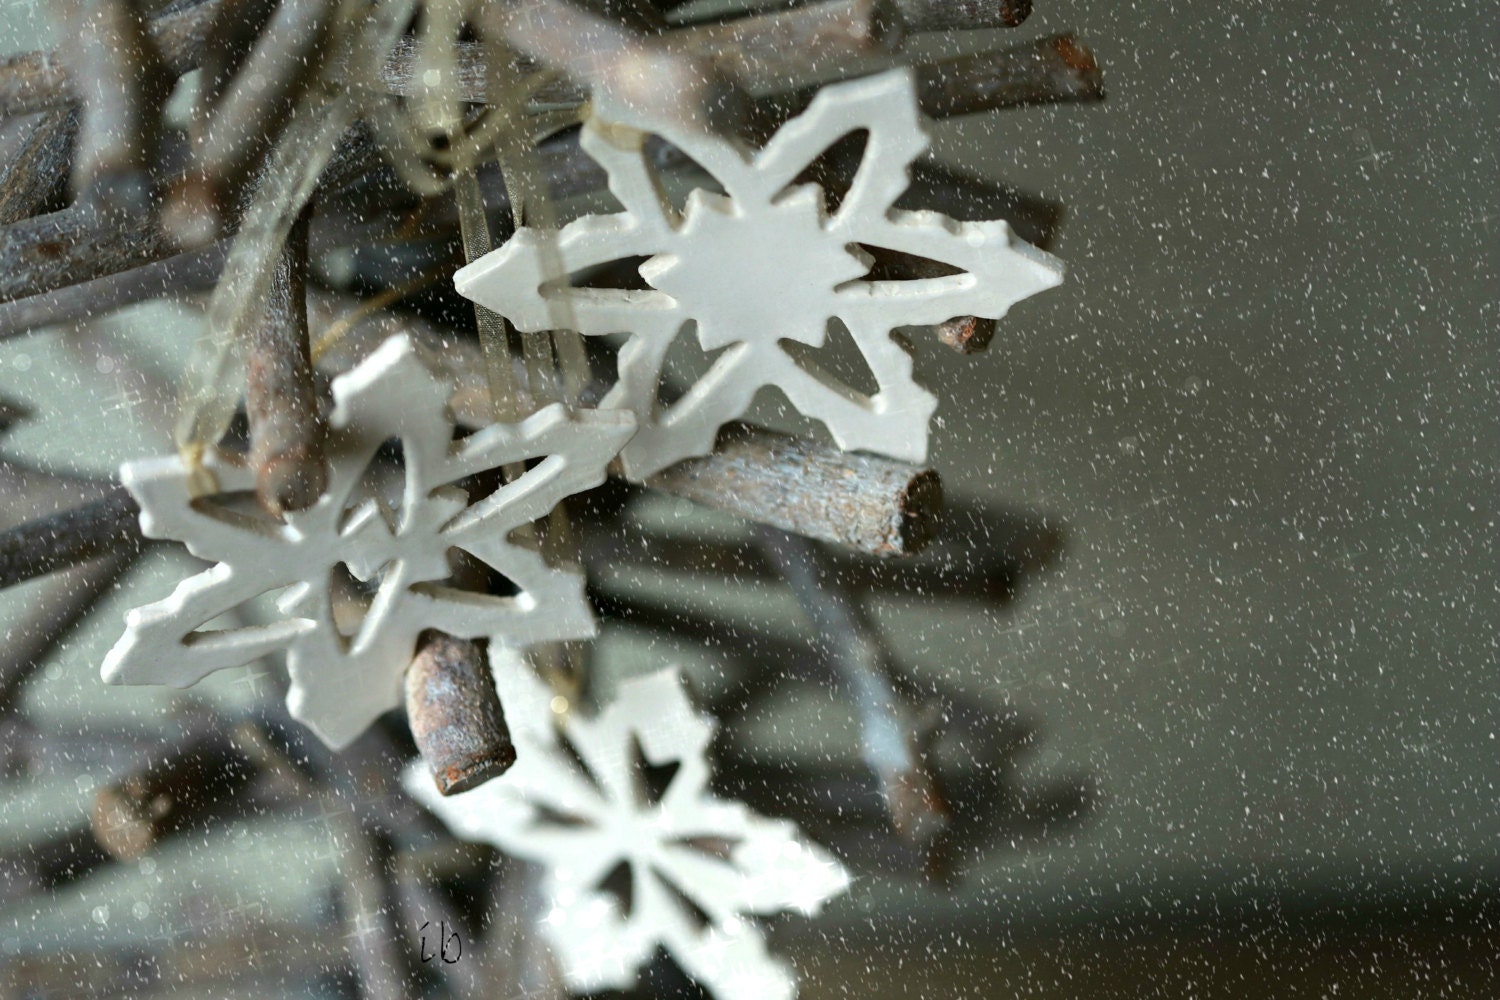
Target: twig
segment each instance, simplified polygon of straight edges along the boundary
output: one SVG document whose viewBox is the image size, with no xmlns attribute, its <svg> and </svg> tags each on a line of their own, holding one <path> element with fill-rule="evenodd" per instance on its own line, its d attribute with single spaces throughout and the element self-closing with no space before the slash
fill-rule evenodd
<svg viewBox="0 0 1500 1000">
<path fill-rule="evenodd" d="M 18 708 L 24 686 L 35 674 L 48 654 L 56 647 L 133 562 L 133 555 L 125 553 L 76 568 L 48 583 L 46 591 L 32 600 L 28 616 L 7 631 L 5 643 L 0 648 L 0 716 L 12 713 Z"/>
<path fill-rule="evenodd" d="M 214 238 L 254 163 L 281 131 L 296 99 L 320 69 L 333 14 L 334 0 L 287 0 L 277 6 L 236 73 L 199 106 L 193 131 L 192 156 L 193 168 L 174 191 L 168 214 L 170 227 L 184 245 L 200 245 Z M 233 32 L 234 24 L 222 26 Z"/>
<path fill-rule="evenodd" d="M 1029 16 L 1032 9 L 1031 0 L 893 0 L 907 28 L 912 31 L 966 30 L 1020 26 Z"/>
<path fill-rule="evenodd" d="M 64 47 L 74 91 L 84 108 L 73 164 L 73 188 L 76 194 L 95 208 L 120 218 L 154 211 L 156 179 L 153 175 L 160 133 L 160 108 L 169 90 L 171 79 L 158 57 L 135 0 L 65 0 L 68 44 Z"/>
<path fill-rule="evenodd" d="M 112 219 L 82 204 L 0 228 L 0 304 L 133 269 L 177 255 L 181 250 L 175 238 L 153 217 L 126 220 Z M 357 125 L 346 133 L 319 181 L 319 193 L 337 190 L 374 163 L 378 154 L 365 130 Z M 236 228 L 239 220 L 230 219 L 228 229 Z"/>
<path fill-rule="evenodd" d="M 916 842 L 928 842 L 946 825 L 950 810 L 919 748 L 909 710 L 892 686 L 886 665 L 886 654 L 875 631 L 856 602 L 822 566 L 816 548 L 808 540 L 764 526 L 756 534 L 769 559 L 778 567 L 850 692 L 860 718 L 865 762 L 878 777 L 896 830 Z"/>
<path fill-rule="evenodd" d="M 782 80 L 809 69 L 809 53 L 815 53 L 817 62 L 835 63 L 895 50 L 903 38 L 902 20 L 891 16 L 885 0 L 828 0 L 818 3 L 728 21 L 681 29 L 668 36 L 668 46 L 676 51 L 701 53 L 745 80 Z"/>
<path fill-rule="evenodd" d="M 305 218 L 294 226 L 273 273 L 267 294 L 250 326 L 247 360 L 246 403 L 251 439 L 249 461 L 256 474 L 256 496 L 263 508 L 274 515 L 306 509 L 316 503 L 326 487 L 327 467 L 324 452 L 325 422 L 320 412 L 310 357 L 306 280 L 308 226 Z"/>
<path fill-rule="evenodd" d="M 570 994 L 563 984 L 552 955 L 540 932 L 548 907 L 543 881 L 545 872 L 541 865 L 508 858 L 495 872 L 491 880 L 492 908 L 502 918 L 492 921 L 478 957 L 485 968 L 494 970 L 494 979 L 490 987 L 493 995 L 499 997 L 523 997 L 529 1000 L 562 1000 Z"/>
<path fill-rule="evenodd" d="M 13 116 L 51 108 L 68 103 L 81 96 L 65 59 L 56 50 L 28 52 L 0 61 L 0 115 Z M 202 56 L 209 29 L 226 0 L 207 0 L 194 6 L 153 20 L 147 29 L 153 46 L 170 72 L 180 74 L 196 67 Z"/>
<path fill-rule="evenodd" d="M 178 247 L 149 216 L 135 221 L 108 218 L 87 204 L 77 204 L 61 211 L 31 218 L 0 228 L 0 302 L 16 300 L 128 270 L 177 254 Z"/>
<path fill-rule="evenodd" d="M 385 873 L 385 857 L 376 842 L 351 813 L 341 811 L 335 832 L 343 854 L 341 869 L 344 879 L 341 901 L 350 957 L 358 975 L 362 1000 L 401 1000 L 408 996 L 400 951 L 396 947 L 389 916 L 391 905 Z"/>
<path fill-rule="evenodd" d="M 97 841 L 112 857 L 121 860 L 138 860 L 165 838 L 208 821 L 219 807 L 229 802 L 254 777 L 255 767 L 234 738 L 220 727 L 215 719 L 202 728 L 193 727 L 179 743 L 167 747 L 160 755 L 129 776 L 97 790 L 90 819 Z"/>
<path fill-rule="evenodd" d="M 124 271 L 9 302 L 0 303 L 0 339 L 26 334 L 38 329 L 93 319 L 144 301 L 209 290 L 217 283 L 232 242 L 225 240 L 211 246 L 170 257 Z"/>
<path fill-rule="evenodd" d="M 929 547 L 913 559 L 875 560 L 858 553 L 831 550 L 824 555 L 840 584 L 853 591 L 927 595 L 998 602 L 1008 601 L 1023 578 L 1051 562 L 1061 550 L 1061 534 L 1047 522 L 961 502 L 944 504 L 943 527 Z M 759 547 L 748 543 L 718 542 L 623 528 L 615 531 L 590 531 L 584 550 L 586 564 L 616 578 L 639 566 L 653 573 L 708 574 L 735 579 L 765 580 L 780 577 Z"/>
<path fill-rule="evenodd" d="M 684 51 L 664 41 L 559 0 L 528 0 L 520 4 L 494 6 L 485 29 L 506 38 L 514 47 L 546 65 L 612 94 L 614 98 L 650 117 L 683 122 L 688 128 L 729 130 L 745 112 L 744 96 L 720 73 L 713 59 L 697 50 Z"/>
<path fill-rule="evenodd" d="M 110 862 L 110 856 L 98 845 L 87 826 L 82 826 L 39 842 L 24 844 L 0 854 L 0 902 L 7 902 L 38 893 L 51 891 L 81 877 Z"/>
<path fill-rule="evenodd" d="M 333 15 L 333 0 L 286 0 L 278 4 L 235 74 L 215 100 L 212 108 L 204 108 L 205 122 L 194 148 L 195 161 L 203 172 L 221 179 L 243 174 L 251 158 L 273 138 L 298 95 L 319 68 Z"/>
<path fill-rule="evenodd" d="M 957 57 L 918 68 L 918 96 L 923 112 L 936 119 L 1043 103 L 1102 100 L 1104 96 L 1102 75 L 1092 52 L 1077 42 L 1071 34 L 1059 34 L 992 52 Z"/>
<path fill-rule="evenodd" d="M 646 480 L 648 487 L 734 513 L 753 521 L 882 556 L 907 555 L 920 551 L 933 536 L 941 506 L 941 481 L 934 471 L 878 457 L 847 453 L 810 442 L 739 424 L 722 434 L 712 455 L 686 460 Z"/>
<path fill-rule="evenodd" d="M 508 997 L 516 994 L 496 989 L 492 978 L 493 972 L 474 954 L 479 944 L 468 921 L 462 916 L 443 891 L 422 878 L 403 875 L 399 867 L 392 883 L 403 926 L 418 929 L 429 927 L 440 932 L 443 927 L 457 939 L 459 951 L 454 961 L 440 961 L 433 963 L 438 973 L 449 980 L 457 997 Z M 440 957 L 447 942 L 441 942 L 426 953 L 429 960 L 433 951 L 438 951 Z M 420 935 L 417 942 L 418 949 L 423 948 Z"/>
<path fill-rule="evenodd" d="M 408 719 L 413 736 L 440 792 L 445 796 L 468 791 L 503 773 L 514 763 L 516 756 L 483 648 L 476 643 L 460 640 L 440 631 L 428 630 L 419 638 L 417 653 L 405 676 L 405 694 Z"/>
<path fill-rule="evenodd" d="M 921 160 L 911 165 L 911 184 L 896 203 L 898 208 L 935 210 L 962 222 L 1003 218 L 1022 240 L 1044 249 L 1051 249 L 1063 216 L 1063 207 L 1060 203 L 1035 196 L 996 182 L 967 175 L 943 164 L 929 160 Z"/>
<path fill-rule="evenodd" d="M 111 482 L 32 466 L 0 457 L 0 525 L 10 527 L 47 514 L 60 513 L 106 496 L 114 486 Z"/>
<path fill-rule="evenodd" d="M 1102 75 L 1091 51 L 1076 41 L 1072 34 L 1059 34 L 1018 45 L 917 65 L 918 102 L 924 114 L 932 118 L 944 118 L 1044 103 L 1103 100 Z M 753 135 L 769 136 L 777 126 L 807 106 L 818 91 L 814 86 L 772 96 L 756 101 Z"/>
<path fill-rule="evenodd" d="M 0 225 L 7 225 L 35 215 L 61 196 L 65 189 L 65 180 L 72 157 L 72 150 L 79 123 L 78 113 L 71 110 L 54 110 L 8 123 L 8 128 L 20 128 L 25 134 L 19 148 L 10 154 L 0 174 Z"/>
<path fill-rule="evenodd" d="M 124 488 L 117 486 L 102 498 L 74 509 L 33 520 L 0 533 L 0 589 L 125 548 L 137 549 L 140 543 L 137 504 Z"/>
</svg>

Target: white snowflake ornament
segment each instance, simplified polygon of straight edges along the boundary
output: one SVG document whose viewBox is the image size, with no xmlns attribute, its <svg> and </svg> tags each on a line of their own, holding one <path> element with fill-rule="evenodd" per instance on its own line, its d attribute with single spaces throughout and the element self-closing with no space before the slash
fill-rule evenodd
<svg viewBox="0 0 1500 1000">
<path fill-rule="evenodd" d="M 602 404 L 635 411 L 640 429 L 621 455 L 625 474 L 636 480 L 712 448 L 721 425 L 744 414 L 761 387 L 777 386 L 801 412 L 824 423 L 841 447 L 924 461 L 935 398 L 913 381 L 911 356 L 892 337 L 893 328 L 941 323 L 956 316 L 1002 317 L 1013 303 L 1061 282 L 1061 262 L 1015 237 L 1005 221 L 957 222 L 938 213 L 896 210 L 892 205 L 909 184 L 908 165 L 928 147 L 911 70 L 899 70 L 822 89 L 804 113 L 790 121 L 759 151 L 668 122 L 647 122 L 603 97 L 581 135 L 582 147 L 605 168 L 624 213 L 578 218 L 551 236 L 522 227 L 508 243 L 457 272 L 457 290 L 528 332 L 568 327 L 587 335 L 629 334 L 619 356 L 619 379 Z M 879 386 L 877 394 L 866 396 L 782 348 L 783 339 L 820 348 L 833 318 L 847 326 Z M 644 143 L 653 132 L 670 141 L 719 180 L 726 195 L 694 190 L 680 213 L 664 195 Z M 821 186 L 795 180 L 825 149 L 857 130 L 868 132 L 868 143 L 851 188 L 830 216 Z M 657 412 L 657 389 L 668 348 L 690 325 L 705 352 L 725 348 L 704 377 L 670 408 Z M 873 258 L 865 246 L 949 264 L 958 274 L 909 280 L 869 280 Z M 572 277 L 603 264 L 647 256 L 638 273 L 650 288 L 630 290 L 575 287 Z M 565 277 L 548 271 L 560 261 Z"/>
<path fill-rule="evenodd" d="M 460 836 L 546 865 L 550 908 L 543 927 L 567 984 L 577 992 L 629 987 L 659 945 L 720 1000 L 788 1000 L 795 995 L 795 980 L 789 966 L 768 954 L 761 931 L 748 916 L 792 910 L 811 915 L 850 884 L 846 870 L 825 851 L 801 839 L 793 823 L 759 817 L 741 803 L 716 798 L 706 790 L 710 773 L 706 755 L 714 724 L 691 707 L 675 669 L 623 683 L 615 701 L 594 719 L 571 714 L 558 724 L 550 705 L 551 695 L 530 670 L 518 662 L 494 671 L 518 753 L 510 772 L 474 790 L 446 798 L 437 793 L 429 776 L 415 765 L 404 777 L 405 788 Z M 664 791 L 656 798 L 644 776 L 646 763 L 654 769 L 676 766 Z M 628 891 L 618 881 L 628 871 Z"/>
<path fill-rule="evenodd" d="M 189 686 L 211 673 L 285 649 L 290 681 L 289 710 L 335 749 L 348 744 L 378 715 L 399 703 L 402 679 L 421 631 L 433 627 L 465 639 L 519 644 L 590 637 L 596 630 L 579 574 L 550 567 L 536 551 L 508 541 L 512 531 L 547 514 L 563 497 L 601 483 L 608 463 L 634 429 L 630 413 L 568 411 L 560 405 L 549 406 L 517 424 L 494 424 L 456 442 L 446 403 L 452 388 L 434 376 L 408 337 L 391 338 L 358 367 L 334 380 L 327 491 L 312 508 L 276 519 L 237 499 L 254 489 L 254 472 L 236 455 L 210 448 L 204 462 L 221 491 L 210 497 L 193 496 L 188 465 L 176 455 L 126 463 L 121 477 L 142 508 L 140 523 L 146 537 L 181 540 L 193 554 L 217 565 L 182 582 L 167 599 L 130 611 L 124 634 L 107 656 L 101 673 L 111 683 Z M 461 589 L 449 580 L 451 549 L 468 553 L 516 585 L 517 594 L 505 597 Z M 378 449 L 393 438 L 402 444 L 402 488 L 395 504 L 374 493 L 367 471 Z M 213 620 L 261 594 L 279 590 L 279 621 L 250 627 L 205 629 Z M 543 461 L 473 504 L 457 482 L 487 470 L 539 457 Z M 352 621 L 333 583 L 346 572 L 375 590 L 362 616 Z"/>
</svg>

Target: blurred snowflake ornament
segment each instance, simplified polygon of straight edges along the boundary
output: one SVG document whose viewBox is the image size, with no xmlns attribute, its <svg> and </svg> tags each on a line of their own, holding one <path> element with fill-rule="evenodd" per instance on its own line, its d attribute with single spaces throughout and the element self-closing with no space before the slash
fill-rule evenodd
<svg viewBox="0 0 1500 1000">
<path fill-rule="evenodd" d="M 811 915 L 850 884 L 846 870 L 824 850 L 801 839 L 793 823 L 759 817 L 741 803 L 719 799 L 707 791 L 710 770 L 706 755 L 714 724 L 692 708 L 674 669 L 625 682 L 610 707 L 591 719 L 569 714 L 558 723 L 548 690 L 523 663 L 510 663 L 494 671 L 517 749 L 517 762 L 506 775 L 470 792 L 443 798 L 419 764 L 405 774 L 405 788 L 461 836 L 546 865 L 550 908 L 544 928 L 567 983 L 576 991 L 629 987 L 659 945 L 720 1000 L 783 1000 L 796 994 L 790 967 L 767 953 L 761 931 L 748 916 L 792 910 Z M 668 775 L 663 790 L 648 780 L 648 774 Z"/>
<path fill-rule="evenodd" d="M 392 337 L 357 368 L 333 380 L 328 489 L 312 508 L 273 519 L 244 501 L 254 486 L 254 473 L 238 455 L 210 448 L 203 464 L 218 482 L 218 494 L 196 498 L 188 465 L 176 455 L 126 463 L 121 477 L 141 507 L 141 527 L 147 537 L 180 540 L 195 555 L 217 565 L 182 582 L 167 599 L 130 611 L 125 633 L 105 659 L 102 676 L 111 683 L 189 686 L 213 672 L 286 649 L 291 712 L 335 748 L 348 744 L 378 715 L 399 703 L 401 681 L 422 630 L 434 627 L 461 638 L 520 644 L 590 637 L 596 630 L 579 574 L 551 567 L 536 551 L 510 542 L 511 532 L 545 515 L 564 497 L 601 483 L 608 463 L 634 429 L 628 412 L 569 412 L 554 404 L 515 424 L 495 424 L 456 442 L 446 404 L 452 388 L 434 376 L 408 337 Z M 462 589 L 451 581 L 450 549 L 463 550 L 516 585 L 516 595 L 504 597 Z M 277 590 L 280 619 L 265 625 L 218 629 L 202 627 L 253 598 Z M 401 442 L 402 469 L 399 501 L 388 502 L 373 485 L 370 465 L 385 441 Z M 543 460 L 509 483 L 473 503 L 458 482 L 488 470 L 538 457 Z M 341 597 L 338 582 L 351 576 L 374 588 L 367 609 Z"/>
<path fill-rule="evenodd" d="M 629 334 L 619 355 L 619 379 L 602 404 L 635 411 L 641 429 L 620 455 L 627 476 L 638 479 L 713 448 L 719 426 L 744 414 L 762 386 L 777 386 L 801 412 L 823 422 L 842 448 L 874 451 L 907 461 L 924 461 L 935 398 L 912 380 L 912 359 L 892 335 L 893 328 L 940 323 L 957 316 L 1002 317 L 1013 303 L 1061 282 L 1061 262 L 1015 237 L 1004 221 L 958 222 L 937 213 L 895 210 L 893 204 L 909 184 L 908 165 L 928 147 L 911 71 L 903 69 L 822 89 L 804 113 L 786 123 L 760 151 L 667 121 L 649 122 L 603 96 L 580 139 L 586 151 L 605 168 L 624 213 L 576 219 L 553 236 L 522 227 L 506 245 L 460 270 L 454 280 L 461 294 L 507 317 L 525 332 L 568 327 L 588 335 Z M 834 318 L 849 329 L 880 389 L 868 397 L 782 348 L 783 339 L 821 348 Z M 679 213 L 666 197 L 644 145 L 652 132 L 661 135 L 715 176 L 727 194 L 694 190 Z M 704 351 L 726 348 L 705 375 L 671 408 L 658 413 L 657 390 L 669 346 L 691 324 Z M 831 145 L 859 130 L 869 137 L 853 184 L 830 216 L 821 186 L 796 180 Z M 865 246 L 941 263 L 954 270 L 947 276 L 907 280 L 871 280 L 872 257 Z M 638 269 L 646 290 L 575 287 L 579 272 L 637 257 L 650 257 Z M 553 277 L 558 259 L 567 277 Z"/>
</svg>

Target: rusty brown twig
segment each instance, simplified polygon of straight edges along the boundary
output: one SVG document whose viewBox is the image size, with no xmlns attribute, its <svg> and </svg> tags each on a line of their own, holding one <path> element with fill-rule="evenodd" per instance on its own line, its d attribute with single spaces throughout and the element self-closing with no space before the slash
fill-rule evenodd
<svg viewBox="0 0 1500 1000">
<path fill-rule="evenodd" d="M 910 559 L 875 559 L 851 550 L 831 549 L 823 555 L 839 582 L 849 590 L 871 593 L 941 594 L 948 598 L 1002 603 L 1012 598 L 1018 585 L 1028 576 L 1056 560 L 1063 546 L 1059 531 L 1045 521 L 959 501 L 944 500 L 943 529 L 920 555 Z M 590 532 L 584 548 L 585 563 L 592 569 L 619 578 L 641 569 L 652 573 L 713 574 L 734 579 L 765 580 L 780 578 L 761 548 L 747 542 L 713 541 L 638 529 L 628 532 L 623 529 Z"/>
<path fill-rule="evenodd" d="M 42 328 L 99 318 L 117 310 L 148 300 L 182 296 L 211 289 L 219 277 L 229 250 L 230 241 L 225 240 L 208 247 L 169 257 L 127 270 L 0 304 L 0 339 L 26 334 Z"/>
<path fill-rule="evenodd" d="M 350 812 L 342 812 L 330 831 L 338 840 L 343 858 L 340 868 L 344 878 L 340 899 L 349 956 L 358 976 L 361 996 L 367 1000 L 403 1000 L 408 994 L 404 964 L 391 923 L 393 900 L 387 874 L 387 856 L 381 846 Z"/>
<path fill-rule="evenodd" d="M 110 857 L 96 842 L 86 824 L 53 836 L 0 853 L 0 901 L 6 902 L 41 892 L 47 892 L 80 878 L 111 861 Z"/>
<path fill-rule="evenodd" d="M 932 117 L 943 118 L 1045 103 L 1101 100 L 1104 96 L 1102 74 L 1092 52 L 1069 34 L 1059 34 L 999 50 L 957 57 L 918 67 L 918 96 L 923 112 Z"/>
<path fill-rule="evenodd" d="M 323 449 L 327 426 L 319 408 L 311 362 L 306 291 L 308 224 L 304 217 L 293 228 L 277 262 L 266 295 L 250 325 L 247 359 L 246 401 L 251 443 L 249 461 L 256 474 L 256 496 L 262 506 L 274 516 L 311 507 L 323 492 L 327 482 L 327 464 Z"/>
<path fill-rule="evenodd" d="M 716 23 L 679 29 L 667 37 L 669 47 L 677 51 L 700 53 L 744 80 L 791 81 L 808 70 L 808 52 L 814 52 L 819 63 L 834 64 L 897 50 L 907 27 L 884 0 L 826 0 L 818 3 Z"/>
<path fill-rule="evenodd" d="M 417 653 L 405 676 L 405 693 L 408 721 L 414 739 L 439 791 L 445 796 L 468 791 L 505 772 L 514 762 L 516 757 L 483 646 L 430 629 L 419 637 Z"/>
<path fill-rule="evenodd" d="M 177 254 L 178 247 L 150 216 L 133 221 L 107 218 L 87 204 L 77 204 L 57 212 L 33 217 L 0 228 L 0 303 L 51 291 L 142 266 Z"/>
<path fill-rule="evenodd" d="M 1046 103 L 1102 100 L 1104 93 L 1101 71 L 1091 51 L 1070 34 L 1063 33 L 1024 43 L 916 65 L 919 105 L 926 116 L 939 119 Z M 756 101 L 752 134 L 768 137 L 778 125 L 806 107 L 819 88 L 808 87 Z"/>
<path fill-rule="evenodd" d="M 26 617 L 8 629 L 6 642 L 0 649 L 0 716 L 13 714 L 19 707 L 24 687 L 34 676 L 48 654 L 69 635 L 72 629 L 133 562 L 131 555 L 126 553 L 77 567 L 47 584 L 46 590 L 36 597 Z"/>
<path fill-rule="evenodd" d="M 935 471 L 883 458 L 843 452 L 804 440 L 738 424 L 723 432 L 713 454 L 684 461 L 647 479 L 646 486 L 765 524 L 883 556 L 909 555 L 921 550 L 933 536 L 941 506 L 941 481 Z"/>
</svg>

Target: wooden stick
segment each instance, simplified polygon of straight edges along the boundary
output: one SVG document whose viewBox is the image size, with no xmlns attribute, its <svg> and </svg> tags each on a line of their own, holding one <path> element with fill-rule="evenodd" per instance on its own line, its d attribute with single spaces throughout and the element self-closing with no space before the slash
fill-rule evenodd
<svg viewBox="0 0 1500 1000">
<path fill-rule="evenodd" d="M 30 521 L 0 533 L 0 589 L 125 548 L 138 551 L 140 538 L 138 521 L 139 507 L 123 486 L 115 486 L 101 499 L 76 508 Z"/>
<path fill-rule="evenodd" d="M 1103 100 L 1102 75 L 1091 51 L 1076 41 L 1072 34 L 1059 34 L 1018 45 L 917 65 L 918 102 L 924 115 L 938 119 L 1044 103 Z M 750 134 L 763 139 L 772 134 L 777 126 L 807 107 L 819 88 L 807 87 L 757 100 Z"/>
<path fill-rule="evenodd" d="M 343 853 L 341 872 L 345 878 L 340 900 L 349 956 L 359 978 L 360 996 L 366 1000 L 402 1000 L 407 996 L 405 971 L 401 953 L 396 947 L 390 918 L 393 908 L 386 872 L 386 856 L 381 847 L 351 813 L 343 813 L 335 832 Z"/>
<path fill-rule="evenodd" d="M 943 118 L 1043 103 L 1103 100 L 1104 94 L 1102 75 L 1092 52 L 1077 42 L 1071 34 L 1059 34 L 992 52 L 957 57 L 918 67 L 918 96 L 923 112 L 932 118 Z"/>
<path fill-rule="evenodd" d="M 929 841 L 946 825 L 950 812 L 935 777 L 929 769 L 914 732 L 909 710 L 892 686 L 885 662 L 888 657 L 877 633 L 858 604 L 823 565 L 813 542 L 772 528 L 761 527 L 756 534 L 767 555 L 782 574 L 850 692 L 860 719 L 865 762 L 879 779 L 896 831 L 917 842 Z"/>
<path fill-rule="evenodd" d="M 45 591 L 34 598 L 25 618 L 7 631 L 5 643 L 0 648 L 0 716 L 13 713 L 18 709 L 25 686 L 35 675 L 47 656 L 92 609 L 95 603 L 119 578 L 134 561 L 134 554 L 127 552 L 77 567 L 49 582 Z"/>
<path fill-rule="evenodd" d="M 75 475 L 0 458 L 0 525 L 11 527 L 48 514 L 61 513 L 73 508 L 107 496 L 115 485 L 110 481 Z"/>
<path fill-rule="evenodd" d="M 90 819 L 98 843 L 113 857 L 120 860 L 136 860 L 148 853 L 163 839 L 211 819 L 218 808 L 228 803 L 253 778 L 255 769 L 237 742 L 213 720 L 200 731 L 194 731 L 175 745 L 168 746 L 134 774 L 97 790 Z"/>
<path fill-rule="evenodd" d="M 232 241 L 226 239 L 203 249 L 180 254 L 117 273 L 0 304 L 0 339 L 26 334 L 39 329 L 98 318 L 143 301 L 186 295 L 210 289 L 217 283 Z"/>
<path fill-rule="evenodd" d="M 242 64 L 234 65 L 234 76 L 206 101 L 200 103 L 193 131 L 192 169 L 174 191 L 168 212 L 169 226 L 185 247 L 202 245 L 217 236 L 255 162 L 280 133 L 299 95 L 320 71 L 334 11 L 334 0 L 287 0 L 277 6 Z"/>
<path fill-rule="evenodd" d="M 968 30 L 1019 26 L 1030 16 L 1032 8 L 1031 0 L 894 0 L 907 29 L 914 32 L 948 30 Z"/>
<path fill-rule="evenodd" d="M 805 74 L 810 65 L 809 54 L 814 53 L 817 62 L 837 63 L 897 50 L 904 34 L 902 20 L 892 15 L 886 0 L 827 0 L 818 3 L 678 30 L 666 38 L 670 48 L 677 51 L 702 53 L 746 80 L 785 78 L 794 74 Z"/>
<path fill-rule="evenodd" d="M 86 206 L 81 205 L 0 228 L 0 303 L 20 299 L 126 271 L 178 255 L 181 248 L 155 217 L 112 221 Z M 364 128 L 357 126 L 346 133 L 320 179 L 319 193 L 336 190 L 376 162 L 378 154 Z M 238 218 L 229 219 L 228 229 L 237 228 Z"/>
<path fill-rule="evenodd" d="M 327 484 L 327 465 L 323 447 L 327 428 L 319 407 L 310 357 L 306 280 L 308 227 L 306 217 L 294 226 L 275 268 L 265 299 L 250 327 L 247 360 L 246 403 L 251 439 L 249 461 L 256 474 L 256 496 L 262 507 L 274 516 L 309 508 L 318 501 Z"/>
<path fill-rule="evenodd" d="M 1009 601 L 1022 579 L 1051 562 L 1061 550 L 1061 534 L 1046 522 L 976 505 L 944 502 L 943 527 L 929 547 L 913 559 L 875 560 L 856 552 L 830 551 L 824 555 L 843 586 L 859 592 L 918 593 L 991 602 Z M 710 541 L 638 531 L 590 531 L 584 548 L 585 564 L 617 575 L 636 566 L 654 573 L 706 574 L 737 579 L 764 580 L 779 576 L 758 547 L 748 543 Z"/>
<path fill-rule="evenodd" d="M 19 147 L 9 154 L 0 175 L 0 225 L 7 225 L 33 216 L 61 197 L 66 189 L 65 180 L 72 158 L 73 143 L 79 126 L 79 117 L 76 111 L 64 109 L 44 112 L 8 123 L 8 127 L 23 130 L 24 138 Z"/>
<path fill-rule="evenodd" d="M 646 114 L 688 123 L 688 127 L 726 129 L 736 123 L 744 110 L 743 96 L 721 73 L 711 58 L 697 51 L 685 51 L 666 44 L 663 38 L 630 29 L 617 21 L 559 0 L 531 0 L 524 6 L 494 5 L 480 31 L 504 38 L 517 50 L 594 88 L 607 87 L 617 100 Z"/>
<path fill-rule="evenodd" d="M 411 732 L 441 794 L 448 796 L 473 789 L 508 770 L 517 759 L 483 647 L 436 630 L 426 630 L 419 639 L 417 653 L 405 676 L 405 695 Z"/>
<path fill-rule="evenodd" d="M 972 176 L 932 160 L 920 160 L 910 166 L 911 184 L 897 201 L 898 208 L 935 210 L 961 221 L 979 221 L 999 218 L 1005 220 L 1020 239 L 1044 249 L 1051 249 L 1065 212 L 1060 203 L 1039 197 L 991 180 Z"/>
<path fill-rule="evenodd" d="M 34 217 L 0 228 L 0 302 L 11 301 L 142 266 L 178 253 L 175 243 L 149 216 L 133 223 L 106 219 L 87 205 L 75 205 L 62 211 Z"/>
<path fill-rule="evenodd" d="M 29 843 L 0 853 L 0 901 L 9 902 L 44 892 L 49 892 L 77 879 L 110 862 L 110 856 L 98 845 L 87 826 L 81 826 L 38 842 Z"/>
<path fill-rule="evenodd" d="M 800 439 L 738 424 L 721 432 L 719 444 L 711 455 L 687 460 L 647 479 L 646 486 L 737 514 L 755 522 L 882 556 L 910 555 L 921 550 L 933 536 L 941 506 L 941 481 L 935 471 L 877 457 L 843 452 Z"/>
<path fill-rule="evenodd" d="M 154 175 L 161 129 L 160 112 L 172 81 L 158 57 L 135 0 L 66 0 L 68 15 L 64 21 L 68 42 L 64 47 L 74 91 L 84 108 L 73 164 L 72 181 L 74 193 L 93 208 L 111 214 L 112 220 L 154 212 L 157 179 Z"/>
<path fill-rule="evenodd" d="M 0 61 L 0 116 L 14 116 L 56 107 L 83 97 L 66 59 L 56 50 L 27 52 Z M 194 6 L 153 20 L 147 30 L 154 49 L 167 69 L 174 74 L 180 74 L 196 67 L 201 58 L 210 28 L 226 0 L 206 0 Z"/>
</svg>

